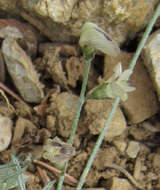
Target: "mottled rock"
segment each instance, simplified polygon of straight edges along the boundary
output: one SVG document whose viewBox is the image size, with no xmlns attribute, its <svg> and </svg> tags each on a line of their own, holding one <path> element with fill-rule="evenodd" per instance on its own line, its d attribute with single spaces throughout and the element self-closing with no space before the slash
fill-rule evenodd
<svg viewBox="0 0 160 190">
<path fill-rule="evenodd" d="M 78 57 L 79 56 L 70 56 L 71 53 L 76 55 L 76 52 L 72 50 L 74 46 L 70 46 L 70 52 L 68 47 L 64 45 L 48 44 L 49 47 L 48 47 L 45 52 L 41 47 L 41 51 L 45 53 L 42 60 L 43 64 L 45 70 L 46 69 L 50 76 L 56 84 L 58 84 L 64 89 L 69 90 L 69 87 L 76 87 L 78 82 L 82 81 L 84 73 L 85 73 L 85 64 L 83 59 Z M 95 70 L 93 65 L 92 65 L 89 73 L 89 77 L 87 86 L 89 90 L 90 89 L 93 88 L 94 85 L 97 84 L 97 80 L 96 76 L 98 76 L 97 72 Z"/>
<path fill-rule="evenodd" d="M 160 167 L 159 163 L 160 159 L 160 154 L 156 153 L 158 154 L 154 154 L 153 158 L 153 162 L 152 163 L 153 167 L 156 171 L 160 171 Z"/>
<path fill-rule="evenodd" d="M 45 66 L 47 71 L 48 71 L 55 83 L 59 84 L 62 88 L 67 89 L 68 89 L 67 79 L 65 75 L 65 73 L 63 69 L 62 61 L 60 56 L 60 52 L 61 48 L 59 47 L 54 47 L 54 46 L 50 48 L 45 52 L 43 59 L 43 63 Z"/>
<path fill-rule="evenodd" d="M 160 30 L 158 30 L 149 37 L 147 42 L 144 48 L 143 49 L 143 55 L 144 63 L 149 72 L 150 75 L 154 85 L 156 91 L 158 95 L 159 100 L 160 102 Z"/>
<path fill-rule="evenodd" d="M 151 81 L 143 65 L 141 60 L 138 60 L 138 61 L 132 74 L 130 78 L 130 80 L 132 84 L 136 89 L 135 91 L 128 93 L 128 97 L 127 101 L 123 102 L 121 102 L 121 105 L 130 123 L 138 123 L 143 121 L 148 118 L 149 118 L 157 112 L 158 108 L 156 96 L 155 97 L 153 86 Z M 104 71 L 103 76 L 105 80 L 109 78 L 112 74 L 113 73 L 113 69 L 118 62 L 122 62 L 122 67 L 123 69 L 127 69 L 129 65 L 132 58 L 133 54 L 122 52 L 116 58 L 110 57 L 106 55 L 105 57 L 104 64 Z"/>
<path fill-rule="evenodd" d="M 107 116 L 108 118 L 108 114 L 109 114 L 113 104 L 113 101 L 111 100 L 105 99 L 107 100 L 87 100 L 87 101 L 84 107 L 85 117 L 84 119 L 86 124 L 89 129 L 91 134 L 96 135 L 98 135 L 101 131 L 103 129 Z M 124 117 L 120 109 L 121 108 L 118 108 L 112 120 L 108 129 L 105 134 L 104 138 L 105 140 L 109 140 L 113 138 L 122 134 L 126 128 L 126 122 Z"/>
<path fill-rule="evenodd" d="M 43 96 L 42 85 L 39 81 L 39 77 L 35 70 L 33 65 L 30 59 L 23 50 L 14 39 L 13 39 L 8 38 L 3 41 L 2 46 L 2 51 L 8 71 L 12 78 L 14 83 L 24 100 L 28 102 L 33 102 L 38 103 L 42 100 Z"/>
<path fill-rule="evenodd" d="M 56 117 L 56 127 L 60 135 L 64 137 L 69 137 L 71 132 L 72 126 L 74 120 L 75 114 L 77 110 L 78 102 L 79 98 L 76 96 L 69 93 L 61 93 L 57 95 L 52 95 L 50 107 L 49 107 L 48 111 Z M 81 134 L 83 134 L 85 133 L 87 129 L 82 125 L 79 124 L 78 130 L 77 132 Z"/>
<path fill-rule="evenodd" d="M 121 140 L 117 139 L 119 140 L 114 140 L 113 143 L 114 145 L 121 154 L 124 154 L 125 151 L 127 146 L 127 142 L 125 140 Z"/>
<path fill-rule="evenodd" d="M 80 29 L 85 21 L 90 21 L 94 22 L 111 34 L 112 37 L 120 43 L 123 43 L 126 39 L 130 38 L 134 38 L 135 34 L 139 31 L 144 28 L 153 14 L 155 6 L 158 4 L 158 0 L 154 0 L 130 1 L 126 0 L 120 1 L 116 0 L 112 1 L 87 0 L 83 1 L 74 0 L 70 1 L 65 1 L 62 3 L 56 0 L 54 1 L 49 0 L 33 1 L 23 0 L 22 7 L 26 9 L 27 11 L 32 13 L 32 17 L 28 14 L 22 13 L 23 18 L 34 25 L 38 28 L 53 41 L 69 41 L 74 40 L 74 37 L 79 37 Z M 37 19 L 37 14 L 41 21 L 40 23 Z"/>
<path fill-rule="evenodd" d="M 26 53 L 29 55 L 34 57 L 36 55 L 37 51 L 37 41 L 39 37 L 39 35 L 37 31 L 30 25 L 25 23 L 20 22 L 15 19 L 0 19 L 0 38 L 4 38 L 11 37 L 15 39 L 19 39 L 18 42 L 23 49 L 25 49 Z"/>
<path fill-rule="evenodd" d="M 128 181 L 128 180 L 116 177 L 112 177 L 114 178 L 110 178 L 106 183 L 105 188 L 108 190 L 136 190 Z"/>
<path fill-rule="evenodd" d="M 46 119 L 46 128 L 50 130 L 52 132 L 56 132 L 56 127 L 55 126 L 56 122 L 56 118 L 54 116 L 50 115 L 48 115 Z"/>
<path fill-rule="evenodd" d="M 140 146 L 138 142 L 134 141 L 130 141 L 127 148 L 126 153 L 130 158 L 134 158 L 133 159 L 137 157 L 137 153 L 138 154 L 140 150 Z"/>
<path fill-rule="evenodd" d="M 35 8 L 35 12 L 44 17 L 46 17 L 50 18 L 55 22 L 59 23 L 63 23 L 63 24 L 70 20 L 70 18 L 72 14 L 73 8 L 77 0 L 73 0 L 63 1 L 64 2 L 57 0 L 53 0 L 55 1 L 49 0 L 42 0 L 38 1 L 34 8 Z"/>
<path fill-rule="evenodd" d="M 13 124 L 10 118 L 6 117 L 0 115 L 0 152 L 6 150 L 9 145 L 11 141 L 12 135 L 12 128 Z"/>
<path fill-rule="evenodd" d="M 66 70 L 68 74 L 68 84 L 73 87 L 76 87 L 77 83 L 78 80 L 81 79 L 81 81 L 84 73 L 84 63 L 83 65 L 77 57 L 71 57 L 71 58 L 67 60 L 65 67 L 66 67 Z"/>
<path fill-rule="evenodd" d="M 5 68 L 4 61 L 1 51 L 0 54 L 0 81 L 3 82 L 5 81 Z"/>
<path fill-rule="evenodd" d="M 20 116 L 16 122 L 15 128 L 14 129 L 14 133 L 12 141 L 12 145 L 16 145 L 15 144 L 20 142 L 21 141 L 23 136 L 28 133 L 29 134 L 32 136 L 34 133 L 35 135 L 37 131 L 37 127 L 30 121 L 21 117 Z"/>
<path fill-rule="evenodd" d="M 116 160 L 118 159 L 118 153 L 114 147 L 110 147 L 108 148 L 102 148 L 99 150 L 97 155 L 93 163 L 93 165 L 97 170 L 101 171 L 105 170 L 106 167 L 111 164 Z"/>
<path fill-rule="evenodd" d="M 79 178 L 81 173 L 83 170 L 85 166 L 85 164 L 88 158 L 88 154 L 84 151 L 82 152 L 80 152 L 76 154 L 77 155 L 72 158 L 68 167 L 68 173 L 72 176 L 73 176 L 78 179 Z"/>
<path fill-rule="evenodd" d="M 104 188 L 83 188 L 83 190 L 107 190 Z"/>
</svg>

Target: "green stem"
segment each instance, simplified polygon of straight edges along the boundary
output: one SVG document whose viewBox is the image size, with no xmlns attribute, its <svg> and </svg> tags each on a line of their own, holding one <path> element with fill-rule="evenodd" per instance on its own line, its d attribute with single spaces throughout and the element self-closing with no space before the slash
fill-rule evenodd
<svg viewBox="0 0 160 190">
<path fill-rule="evenodd" d="M 94 147 L 91 155 L 80 178 L 79 182 L 77 186 L 76 190 L 80 190 L 82 187 L 84 183 L 86 177 L 90 169 L 96 155 L 103 140 L 104 136 L 105 133 L 108 128 L 110 123 L 119 104 L 120 99 L 118 98 L 117 98 L 114 103 L 112 109 L 109 114 L 107 119 L 105 123 L 105 125 L 98 138 Z"/>
<path fill-rule="evenodd" d="M 141 52 L 145 44 L 152 29 L 157 19 L 160 15 L 160 3 L 159 3 L 155 11 L 153 16 L 149 22 L 145 31 L 143 35 L 143 37 L 139 43 L 133 58 L 131 61 L 129 68 L 129 69 L 133 70 L 135 66 Z"/>
<path fill-rule="evenodd" d="M 119 98 L 115 98 L 117 99 L 115 100 L 109 115 L 106 120 L 104 127 L 100 134 L 94 147 L 90 156 L 89 160 L 88 160 L 86 165 L 81 176 L 78 184 L 76 190 L 81 190 L 82 187 L 85 181 L 87 175 L 89 171 L 97 153 L 100 146 L 103 140 L 105 132 L 106 132 L 112 119 L 117 108 L 119 104 L 120 99 Z M 136 64 L 136 62 L 141 52 L 148 37 L 151 31 L 156 20 L 160 14 L 160 2 L 154 14 L 147 27 L 142 39 L 141 40 L 138 46 L 135 54 L 134 55 L 132 60 L 131 61 L 131 65 L 130 63 L 129 69 L 133 70 Z"/>
<path fill-rule="evenodd" d="M 78 123 L 80 116 L 80 115 L 84 101 L 85 101 L 85 94 L 88 78 L 88 76 L 91 64 L 91 59 L 92 61 L 93 57 L 89 59 L 86 59 L 85 62 L 85 72 L 83 81 L 81 91 L 79 100 L 78 105 L 77 111 L 75 117 L 72 127 L 72 129 L 69 140 L 69 145 L 71 145 L 72 146 L 74 139 Z M 61 190 L 62 188 L 63 183 L 64 179 L 64 175 L 67 169 L 67 167 L 68 163 L 66 163 L 63 169 L 60 177 L 58 182 L 57 189 L 57 190 Z"/>
</svg>

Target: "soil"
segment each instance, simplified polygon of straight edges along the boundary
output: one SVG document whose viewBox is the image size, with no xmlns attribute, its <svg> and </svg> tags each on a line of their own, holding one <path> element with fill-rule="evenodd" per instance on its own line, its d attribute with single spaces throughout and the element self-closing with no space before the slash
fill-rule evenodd
<svg viewBox="0 0 160 190">
<path fill-rule="evenodd" d="M 28 168 L 24 175 L 32 177 L 26 184 L 28 190 L 41 190 L 49 178 L 49 180 L 57 179 L 58 174 L 50 171 L 33 161 L 34 160 L 40 160 L 51 165 L 53 164 L 43 157 L 44 146 L 48 138 L 59 137 L 63 142 L 67 142 L 70 135 L 71 130 L 76 111 L 80 90 L 84 73 L 84 62 L 77 44 L 74 45 L 53 43 L 49 42 L 43 37 L 43 43 L 38 40 L 38 49 L 37 54 L 32 57 L 32 61 L 36 71 L 40 76 L 40 80 L 43 85 L 44 97 L 39 104 L 18 101 L 12 96 L 7 94 L 5 90 L 6 96 L 9 102 L 8 104 L 3 96 L 0 96 L 0 115 L 10 118 L 13 122 L 12 134 L 12 139 L 8 148 L 0 153 L 0 160 L 1 164 L 8 163 L 14 149 L 17 155 L 26 158 L 22 161 L 22 166 L 26 164 L 26 159 L 31 155 L 32 161 L 28 163 Z M 88 175 L 84 187 L 89 190 L 103 189 L 115 190 L 117 182 L 118 190 L 131 189 L 156 190 L 160 189 L 160 166 L 159 162 L 160 158 L 160 142 L 159 133 L 160 129 L 159 114 L 157 114 L 143 122 L 132 125 L 126 118 L 124 123 L 125 127 L 122 131 L 120 135 L 113 136 L 104 140 Z M 98 124 L 103 126 L 106 108 L 111 102 L 105 104 L 105 100 L 99 102 L 90 100 L 84 105 L 73 145 L 75 149 L 75 153 L 69 156 L 70 161 L 68 166 L 67 173 L 71 176 L 78 180 L 90 155 L 98 136 L 99 132 L 96 128 L 98 121 L 103 123 Z M 103 72 L 103 56 L 96 56 L 92 64 L 87 89 L 88 91 L 98 84 L 97 79 Z M 4 84 L 17 94 L 19 94 L 8 72 L 6 72 Z M 65 180 L 64 190 L 70 190 L 75 189 L 75 181 Z M 41 174 L 44 172 L 47 177 L 43 180 Z M 138 143 L 138 146 L 132 146 L 132 141 Z M 128 149 L 130 144 L 131 150 Z M 43 170 L 39 170 L 40 166 Z"/>
</svg>

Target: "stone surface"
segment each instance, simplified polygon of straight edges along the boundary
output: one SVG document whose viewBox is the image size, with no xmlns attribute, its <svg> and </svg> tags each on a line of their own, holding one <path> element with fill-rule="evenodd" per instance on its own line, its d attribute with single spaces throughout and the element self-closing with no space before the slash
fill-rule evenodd
<svg viewBox="0 0 160 190">
<path fill-rule="evenodd" d="M 84 60 L 76 51 L 74 47 L 70 45 L 70 47 L 63 44 L 59 45 L 58 43 L 58 45 L 51 43 L 53 44 L 48 44 L 48 48 L 47 49 L 47 44 L 44 44 L 44 47 L 41 46 L 40 51 L 44 53 L 44 55 L 42 61 L 43 66 L 44 70 L 47 70 L 48 74 L 53 80 L 56 84 L 58 84 L 64 89 L 69 90 L 69 86 L 75 88 L 77 85 L 77 83 L 82 82 L 83 76 L 85 72 L 85 64 Z M 94 87 L 97 83 L 97 79 L 98 75 L 92 63 L 91 68 L 89 74 L 89 80 L 88 78 L 87 88 L 90 89 Z M 45 48 L 45 50 L 42 49 Z"/>
<path fill-rule="evenodd" d="M 159 100 L 160 102 L 160 30 L 158 30 L 149 37 L 147 42 L 144 48 L 143 49 L 143 55 L 144 63 L 149 72 L 150 75 L 153 82 L 155 88 L 157 92 Z"/>
<path fill-rule="evenodd" d="M 1 14 L 5 14 L 6 12 L 13 15 L 20 15 L 26 20 L 32 24 L 53 41 L 72 41 L 79 36 L 81 25 L 86 21 L 90 21 L 94 22 L 111 34 L 112 37 L 120 43 L 122 43 L 129 38 L 133 38 L 137 32 L 144 28 L 153 14 L 155 7 L 159 1 L 157 0 L 143 0 L 139 1 L 129 0 L 115 0 L 111 1 L 87 0 L 68 0 L 63 2 L 56 0 L 53 1 L 49 0 L 42 0 L 38 1 L 30 0 L 21 0 L 18 4 L 18 9 L 17 6 L 17 1 L 14 0 L 11 4 L 10 0 L 0 1 L 0 6 Z"/>
<path fill-rule="evenodd" d="M 157 172 L 159 170 L 160 172 L 160 167 L 159 163 L 160 159 L 160 154 L 154 154 L 153 158 L 153 162 L 152 163 L 153 167 Z"/>
<path fill-rule="evenodd" d="M 114 140 L 113 143 L 114 145 L 121 154 L 124 154 L 125 151 L 127 146 L 127 142 L 124 140 L 117 139 L 119 140 Z"/>
<path fill-rule="evenodd" d="M 3 57 L 1 51 L 0 54 L 0 81 L 3 82 L 5 81 L 5 66 Z"/>
<path fill-rule="evenodd" d="M 0 19 L 0 38 L 4 38 L 3 39 L 10 35 L 11 36 L 12 34 L 12 38 L 17 39 L 19 39 L 18 43 L 19 43 L 21 47 L 25 50 L 27 54 L 33 57 L 35 57 L 35 56 L 37 52 L 37 42 L 40 37 L 39 33 L 29 24 L 24 23 L 17 21 L 19 20 L 13 19 Z"/>
<path fill-rule="evenodd" d="M 93 163 L 94 169 L 95 167 L 98 171 L 102 171 L 105 170 L 106 167 L 111 164 L 117 160 L 118 160 L 118 154 L 115 148 L 116 147 L 111 147 L 107 148 L 100 148 L 96 157 Z"/>
<path fill-rule="evenodd" d="M 83 188 L 83 190 L 107 190 L 104 188 Z"/>
<path fill-rule="evenodd" d="M 57 95 L 52 95 L 50 106 L 48 110 L 56 119 L 56 127 L 60 135 L 64 137 L 69 137 L 71 132 L 72 126 L 77 108 L 78 100 L 78 96 L 73 95 L 65 92 L 66 93 L 61 93 Z M 86 129 L 83 125 L 79 125 L 78 130 L 77 132 L 83 134 L 86 132 L 87 128 Z"/>
<path fill-rule="evenodd" d="M 13 126 L 12 122 L 10 118 L 6 117 L 0 115 L 0 152 L 6 150 L 9 145 L 11 141 L 12 135 L 12 126 Z"/>
<path fill-rule="evenodd" d="M 25 101 L 30 102 L 38 103 L 42 100 L 43 96 L 42 85 L 39 81 L 39 76 L 35 70 L 29 56 L 27 56 L 23 49 L 22 49 L 14 39 L 7 38 L 3 41 L 2 46 L 2 51 L 7 68 L 10 75 L 13 80 L 13 81 L 19 92 Z"/>
<path fill-rule="evenodd" d="M 140 146 L 138 142 L 134 141 L 130 141 L 127 148 L 126 153 L 130 158 L 134 158 L 133 159 L 137 157 L 137 153 L 138 154 L 140 150 Z"/>
<path fill-rule="evenodd" d="M 105 99 L 107 100 L 87 100 L 84 107 L 85 117 L 84 119 L 87 126 L 85 127 L 89 128 L 91 134 L 96 135 L 98 135 L 101 131 L 103 128 L 107 117 L 112 107 L 113 103 L 113 101 L 111 100 Z M 108 129 L 105 134 L 104 139 L 107 140 L 111 139 L 122 134 L 125 131 L 126 127 L 126 122 L 124 117 L 120 109 L 121 108 L 118 108 L 112 120 Z"/>
<path fill-rule="evenodd" d="M 110 179 L 106 182 L 106 184 L 105 188 L 108 190 L 135 190 L 135 188 L 125 179 L 120 178 L 116 177 L 114 177 Z"/>
<path fill-rule="evenodd" d="M 138 60 L 138 61 L 132 74 L 130 80 L 132 84 L 131 86 L 133 86 L 137 89 L 135 91 L 128 93 L 128 97 L 127 101 L 123 102 L 121 102 L 121 105 L 130 123 L 137 123 L 141 122 L 155 114 L 158 110 L 157 100 L 154 91 L 152 83 L 143 65 L 141 60 Z M 104 63 L 104 67 L 103 76 L 105 80 L 109 78 L 112 74 L 113 73 L 113 69 L 118 62 L 121 62 L 122 64 L 123 69 L 127 69 L 129 65 L 132 58 L 133 54 L 122 52 L 116 58 L 110 57 L 106 55 L 105 58 Z"/>
</svg>

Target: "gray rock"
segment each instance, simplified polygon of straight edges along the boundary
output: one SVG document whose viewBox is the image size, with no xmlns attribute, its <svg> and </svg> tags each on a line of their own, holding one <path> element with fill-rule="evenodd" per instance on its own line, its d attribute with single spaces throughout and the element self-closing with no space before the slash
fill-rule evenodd
<svg viewBox="0 0 160 190">
<path fill-rule="evenodd" d="M 12 135 L 12 128 L 13 124 L 10 118 L 6 117 L 0 115 L 0 152 L 6 150 L 9 145 L 11 141 Z"/>
<path fill-rule="evenodd" d="M 110 100 L 107 99 L 103 100 L 87 100 L 87 101 L 84 107 L 85 114 L 85 118 L 84 119 L 87 124 L 87 126 L 89 129 L 91 134 L 96 135 L 100 134 L 100 133 L 103 128 L 107 117 L 111 109 L 113 104 L 113 100 Z M 109 127 L 104 136 L 104 140 L 110 140 L 117 136 L 121 135 L 125 130 L 126 128 L 126 122 L 124 117 L 120 109 L 121 108 L 118 108 L 111 122 Z"/>
<path fill-rule="evenodd" d="M 150 75 L 154 85 L 156 91 L 158 95 L 158 99 L 160 100 L 160 30 L 158 30 L 158 31 L 154 33 L 149 37 L 147 42 L 143 50 L 143 55 L 144 63 L 149 72 Z"/>
<path fill-rule="evenodd" d="M 10 0 L 0 0 L 0 6 L 1 14 L 9 13 L 11 15 L 22 16 L 26 20 L 32 24 L 53 41 L 72 41 L 79 36 L 80 30 L 84 22 L 87 21 L 95 22 L 97 24 L 110 34 L 113 38 L 121 44 L 129 38 L 134 38 L 135 34 L 146 26 L 153 13 L 155 8 L 159 1 L 157 0 L 150 0 L 136 1 L 130 0 L 116 1 L 118 0 L 113 1 L 85 0 L 86 1 L 70 0 L 62 2 L 58 0 L 41 0 L 37 1 L 33 0 L 23 0 L 18 3 L 19 10 L 15 0 L 10 3 Z M 26 12 L 22 11 L 25 10 Z"/>
<path fill-rule="evenodd" d="M 22 49 L 14 39 L 10 39 L 8 38 L 3 41 L 2 46 L 2 51 L 8 71 L 13 80 L 13 81 L 19 92 L 25 101 L 30 102 L 39 103 L 43 97 L 42 85 L 39 81 L 39 77 L 34 68 L 31 61 L 29 56 L 27 56 L 23 49 Z"/>
<path fill-rule="evenodd" d="M 140 146 L 138 142 L 134 141 L 130 141 L 127 148 L 126 152 L 129 157 L 134 159 L 135 157 L 136 159 L 138 152 L 139 154 L 140 148 Z"/>
<path fill-rule="evenodd" d="M 158 111 L 158 108 L 157 99 L 155 95 L 154 90 L 152 83 L 152 82 L 149 77 L 142 62 L 143 61 L 139 59 L 131 76 L 129 82 L 130 80 L 131 86 L 132 86 L 136 88 L 133 92 L 129 92 L 128 95 L 128 99 L 124 102 L 121 101 L 121 106 L 123 109 L 130 123 L 139 123 L 152 116 Z M 130 53 L 126 53 L 121 51 L 121 53 L 115 58 L 106 55 L 105 57 L 104 64 L 104 79 L 107 80 L 113 73 L 113 69 L 118 62 L 121 62 L 123 70 L 127 69 L 133 56 L 134 55 Z"/>
</svg>

